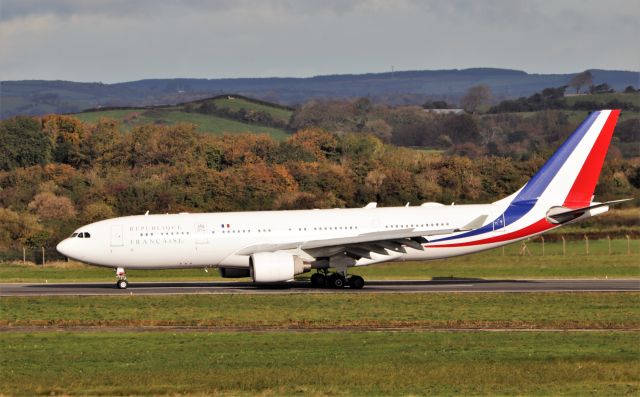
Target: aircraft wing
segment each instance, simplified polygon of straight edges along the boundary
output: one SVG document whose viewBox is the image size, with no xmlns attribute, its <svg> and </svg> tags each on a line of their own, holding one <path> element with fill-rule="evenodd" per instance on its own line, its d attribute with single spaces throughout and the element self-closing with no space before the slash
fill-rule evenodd
<svg viewBox="0 0 640 397">
<path fill-rule="evenodd" d="M 472 230 L 481 227 L 489 215 L 483 215 L 476 218 L 462 228 L 450 229 L 431 229 L 411 228 L 363 233 L 324 239 L 302 240 L 280 243 L 255 244 L 244 248 L 236 252 L 235 255 L 249 255 L 260 252 L 271 252 L 295 250 L 305 252 L 307 260 L 323 257 L 331 257 L 337 255 L 345 255 L 351 258 L 358 259 L 363 258 L 372 259 L 372 253 L 380 255 L 388 255 L 394 253 L 406 253 L 405 246 L 419 250 L 424 250 L 423 244 L 427 242 L 427 237 Z"/>
</svg>

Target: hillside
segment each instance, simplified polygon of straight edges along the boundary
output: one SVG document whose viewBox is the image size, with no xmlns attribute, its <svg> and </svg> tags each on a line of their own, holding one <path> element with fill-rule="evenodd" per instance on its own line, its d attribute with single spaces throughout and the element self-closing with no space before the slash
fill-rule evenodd
<svg viewBox="0 0 640 397">
<path fill-rule="evenodd" d="M 85 122 L 93 123 L 103 118 L 108 118 L 120 121 L 122 128 L 127 131 L 134 127 L 145 124 L 170 125 L 182 122 L 195 123 L 199 132 L 216 134 L 245 132 L 264 133 L 271 135 L 275 140 L 283 140 L 287 135 L 286 129 L 293 110 L 282 106 L 239 96 L 226 95 L 170 106 L 155 106 L 145 107 L 93 109 L 78 113 L 73 115 Z"/>
<path fill-rule="evenodd" d="M 37 80 L 0 82 L 0 118 L 6 118 L 16 114 L 39 115 L 49 113 L 72 113 L 96 107 L 151 106 L 177 104 L 231 92 L 282 104 L 297 105 L 315 98 L 329 98 L 346 99 L 358 97 L 368 97 L 374 102 L 394 105 L 409 104 L 420 104 L 429 99 L 444 99 L 455 103 L 471 86 L 482 84 L 490 86 L 496 100 L 530 95 L 547 87 L 555 87 L 567 84 L 574 74 L 530 74 L 517 70 L 485 68 L 457 70 L 411 71 L 387 73 L 318 76 L 306 78 L 247 78 L 225 79 L 153 79 L 111 84 Z M 618 92 L 630 85 L 639 86 L 639 72 L 621 71 L 591 70 L 595 84 L 607 83 Z"/>
</svg>

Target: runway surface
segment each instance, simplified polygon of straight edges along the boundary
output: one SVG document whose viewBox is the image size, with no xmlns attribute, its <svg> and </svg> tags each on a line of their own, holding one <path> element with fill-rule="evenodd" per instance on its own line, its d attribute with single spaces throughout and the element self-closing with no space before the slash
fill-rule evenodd
<svg viewBox="0 0 640 397">
<path fill-rule="evenodd" d="M 104 283 L 16 284 L 0 284 L 0 296 L 44 296 L 67 295 L 167 295 L 190 294 L 281 294 L 304 293 L 404 293 L 463 292 L 509 292 L 520 293 L 543 292 L 595 292 L 640 291 L 640 279 L 539 279 L 517 280 L 465 279 L 444 279 L 440 280 L 416 280 L 384 281 L 368 280 L 366 285 L 362 290 L 340 289 L 322 289 L 312 288 L 308 282 L 298 281 L 293 282 L 258 286 L 252 283 L 240 282 L 130 282 L 128 290 L 115 289 L 115 283 Z"/>
</svg>

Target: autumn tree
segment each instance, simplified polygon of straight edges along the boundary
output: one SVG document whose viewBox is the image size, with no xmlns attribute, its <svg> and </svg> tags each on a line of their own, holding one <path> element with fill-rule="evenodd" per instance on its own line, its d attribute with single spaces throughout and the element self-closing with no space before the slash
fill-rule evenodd
<svg viewBox="0 0 640 397">
<path fill-rule="evenodd" d="M 460 102 L 462 107 L 466 110 L 473 113 L 477 111 L 480 106 L 486 105 L 490 104 L 491 98 L 491 91 L 489 87 L 485 85 L 479 85 L 470 87 L 466 94 L 462 97 Z"/>
<path fill-rule="evenodd" d="M 87 205 L 82 212 L 82 217 L 86 223 L 90 223 L 102 220 L 111 218 L 115 216 L 113 209 L 108 205 L 102 202 L 95 202 Z"/>
<path fill-rule="evenodd" d="M 116 121 L 109 119 L 101 119 L 96 124 L 91 127 L 92 130 L 87 143 L 89 148 L 88 153 L 90 164 L 99 165 L 103 167 L 112 166 L 118 164 L 122 164 L 126 161 L 123 154 L 122 141 L 122 135 L 120 131 L 120 124 Z"/>
<path fill-rule="evenodd" d="M 289 158 L 301 160 L 308 159 L 311 161 L 332 160 L 336 160 L 339 155 L 338 141 L 336 135 L 319 128 L 310 128 L 301 130 L 289 138 L 281 147 L 280 152 L 293 151 L 295 155 L 290 157 L 288 153 L 281 153 L 281 158 Z"/>
<path fill-rule="evenodd" d="M 576 93 L 579 93 L 582 87 L 590 87 L 593 83 L 593 77 L 590 71 L 586 70 L 573 76 L 569 82 L 568 85 L 576 90 Z"/>
<path fill-rule="evenodd" d="M 85 124 L 75 117 L 62 115 L 48 115 L 43 118 L 43 130 L 49 137 L 53 144 L 53 157 L 56 162 L 61 163 L 68 164 L 75 167 L 85 167 L 90 165 L 89 142 L 90 131 Z"/>
<path fill-rule="evenodd" d="M 0 250 L 19 249 L 21 245 L 33 245 L 29 243 L 34 240 L 43 231 L 43 227 L 39 224 L 36 217 L 30 214 L 19 213 L 9 209 L 0 207 Z"/>
<path fill-rule="evenodd" d="M 38 215 L 41 219 L 50 220 L 64 220 L 75 216 L 77 212 L 72 202 L 69 198 L 62 196 L 57 196 L 50 192 L 43 192 L 36 195 L 32 201 L 29 204 L 28 208 Z"/>
</svg>

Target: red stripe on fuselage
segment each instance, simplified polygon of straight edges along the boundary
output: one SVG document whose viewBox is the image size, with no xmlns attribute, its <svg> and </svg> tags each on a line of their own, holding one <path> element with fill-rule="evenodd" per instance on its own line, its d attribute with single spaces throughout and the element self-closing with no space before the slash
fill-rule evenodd
<svg viewBox="0 0 640 397">
<path fill-rule="evenodd" d="M 478 245 L 502 242 L 513 240 L 525 237 L 546 231 L 558 225 L 550 224 L 546 219 L 542 219 L 524 228 L 513 232 L 502 234 L 492 237 L 479 240 L 466 242 L 437 245 L 426 244 L 425 247 L 430 248 L 457 247 L 473 246 Z M 433 244 L 437 244 L 436 240 Z"/>
<path fill-rule="evenodd" d="M 606 156 L 611 139 L 620 111 L 621 110 L 612 110 L 592 148 L 577 177 L 574 182 L 570 191 L 565 199 L 563 206 L 570 208 L 579 208 L 589 206 L 602 169 L 603 163 Z"/>
</svg>

